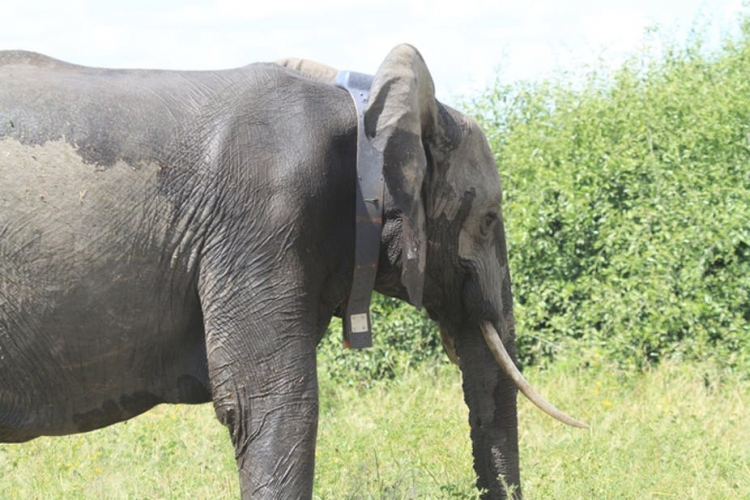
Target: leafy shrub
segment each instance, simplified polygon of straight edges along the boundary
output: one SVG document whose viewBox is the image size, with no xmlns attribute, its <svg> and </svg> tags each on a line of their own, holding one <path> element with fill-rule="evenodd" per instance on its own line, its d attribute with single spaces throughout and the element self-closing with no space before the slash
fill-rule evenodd
<svg viewBox="0 0 750 500">
<path fill-rule="evenodd" d="M 522 361 L 532 363 L 551 358 L 559 347 L 576 338 L 576 346 L 597 356 L 609 356 L 624 365 L 639 366 L 657 361 L 666 355 L 693 358 L 713 358 L 730 367 L 750 366 L 750 106 L 750 21 L 744 20 L 741 38 L 726 43 L 718 53 L 706 54 L 697 36 L 684 48 L 669 46 L 662 55 L 645 52 L 633 57 L 613 74 L 594 69 L 581 85 L 562 80 L 495 86 L 472 104 L 489 135 L 504 182 L 505 206 Z"/>
<path fill-rule="evenodd" d="M 436 325 L 427 317 L 424 311 L 420 312 L 407 303 L 374 293 L 371 308 L 373 327 L 373 348 L 359 350 L 343 348 L 341 321 L 335 320 L 318 348 L 320 364 L 327 376 L 350 385 L 368 385 L 372 380 L 391 379 L 401 375 L 412 366 L 428 360 L 439 362 L 447 362 L 447 358 L 444 354 Z"/>
</svg>

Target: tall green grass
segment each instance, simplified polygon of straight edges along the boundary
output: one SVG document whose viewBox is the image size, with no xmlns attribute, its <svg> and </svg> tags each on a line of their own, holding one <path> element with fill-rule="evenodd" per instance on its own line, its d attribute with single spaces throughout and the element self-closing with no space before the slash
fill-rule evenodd
<svg viewBox="0 0 750 500">
<path fill-rule="evenodd" d="M 583 370 L 558 364 L 547 370 L 529 369 L 525 375 L 558 406 L 589 422 L 591 431 L 567 428 L 542 414 L 523 399 L 520 403 L 520 438 L 523 486 L 528 499 L 750 499 L 750 384 L 734 373 L 705 364 L 677 364 L 668 362 L 639 374 L 621 372 L 607 364 Z M 450 365 L 425 364 L 396 379 L 374 383 L 369 387 L 353 387 L 322 377 L 315 497 L 321 499 L 476 499 L 466 407 L 463 403 L 458 370 Z M 44 438 L 20 445 L 0 445 L 0 499 L 219 499 L 240 498 L 229 435 L 215 420 L 210 404 L 198 407 L 164 406 L 131 421 L 88 434 L 58 438 Z"/>
</svg>

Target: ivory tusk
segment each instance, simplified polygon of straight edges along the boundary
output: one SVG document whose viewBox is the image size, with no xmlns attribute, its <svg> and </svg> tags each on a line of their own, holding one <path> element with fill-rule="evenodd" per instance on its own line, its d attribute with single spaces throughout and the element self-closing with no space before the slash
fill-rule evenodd
<svg viewBox="0 0 750 500">
<path fill-rule="evenodd" d="M 439 329 L 441 341 L 445 351 L 446 351 L 448 357 L 453 364 L 459 365 L 459 362 L 455 346 L 454 337 L 450 335 L 446 327 L 441 324 Z"/>
<path fill-rule="evenodd" d="M 493 355 L 500 366 L 509 378 L 511 378 L 517 387 L 533 404 L 546 413 L 556 419 L 564 423 L 575 427 L 589 429 L 588 425 L 573 418 L 558 409 L 542 397 L 529 383 L 523 376 L 513 362 L 503 344 L 498 333 L 492 324 L 487 322 L 482 322 L 480 326 L 486 342 Z"/>
</svg>

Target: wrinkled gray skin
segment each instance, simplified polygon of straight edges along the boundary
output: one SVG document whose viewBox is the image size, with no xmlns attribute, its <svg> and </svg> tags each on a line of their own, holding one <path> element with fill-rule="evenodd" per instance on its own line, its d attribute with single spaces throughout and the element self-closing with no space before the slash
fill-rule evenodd
<svg viewBox="0 0 750 500">
<path fill-rule="evenodd" d="M 228 427 L 236 452 L 243 498 L 311 498 L 318 406 L 315 348 L 339 304 L 346 300 L 352 277 L 356 122 L 354 105 L 347 92 L 329 84 L 335 70 L 296 60 L 211 72 L 115 70 L 80 67 L 28 52 L 0 52 L 0 442 L 22 442 L 40 436 L 84 432 L 131 418 L 157 404 L 213 402 L 219 420 Z M 491 321 L 513 356 L 515 336 L 498 173 L 485 137 L 474 122 L 435 100 L 432 81 L 421 57 L 411 46 L 396 46 L 375 74 L 365 128 L 384 155 L 387 193 L 376 290 L 423 306 L 440 325 L 444 344 L 462 371 L 479 487 L 487 489 L 486 498 L 506 498 L 499 475 L 510 485 L 519 486 L 516 390 L 494 361 L 477 325 Z"/>
</svg>

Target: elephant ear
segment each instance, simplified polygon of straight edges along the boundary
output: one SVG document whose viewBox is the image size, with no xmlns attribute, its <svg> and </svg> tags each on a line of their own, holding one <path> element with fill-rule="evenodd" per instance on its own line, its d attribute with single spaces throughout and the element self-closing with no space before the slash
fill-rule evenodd
<svg viewBox="0 0 750 500">
<path fill-rule="evenodd" d="M 339 71 L 327 65 L 304 59 L 294 58 L 285 58 L 275 61 L 276 64 L 289 68 L 298 72 L 307 78 L 320 82 L 333 84 Z"/>
<path fill-rule="evenodd" d="M 403 214 L 402 225 L 402 283 L 406 289 L 411 303 L 421 309 L 423 291 L 427 245 L 425 210 L 422 198 L 422 187 L 427 169 L 427 158 L 423 144 L 433 135 L 437 125 L 437 103 L 435 99 L 433 82 L 422 56 L 415 48 L 409 45 L 400 45 L 393 49 L 379 68 L 374 78 L 365 117 L 366 132 L 374 147 L 383 153 L 384 163 L 383 172 L 388 191 Z"/>
</svg>

